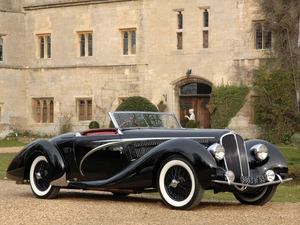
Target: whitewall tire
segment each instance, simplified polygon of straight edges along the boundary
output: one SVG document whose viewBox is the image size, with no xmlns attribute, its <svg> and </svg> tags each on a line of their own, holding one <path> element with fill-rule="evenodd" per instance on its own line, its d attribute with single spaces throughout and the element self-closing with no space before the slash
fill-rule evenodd
<svg viewBox="0 0 300 225">
<path fill-rule="evenodd" d="M 50 174 L 48 162 L 45 156 L 40 155 L 35 158 L 32 163 L 30 169 L 29 180 L 30 178 L 30 185 L 32 190 L 36 197 L 41 198 L 55 198 L 57 195 L 60 189 L 59 187 L 52 186 L 48 178 L 49 174 Z"/>
<path fill-rule="evenodd" d="M 203 196 L 204 190 L 200 185 L 193 167 L 187 160 L 181 157 L 177 156 L 173 156 L 165 160 L 161 167 L 159 171 L 158 178 L 158 188 L 161 196 L 164 202 L 170 207 L 176 209 L 182 209 L 184 210 L 193 208 L 199 204 Z"/>
</svg>

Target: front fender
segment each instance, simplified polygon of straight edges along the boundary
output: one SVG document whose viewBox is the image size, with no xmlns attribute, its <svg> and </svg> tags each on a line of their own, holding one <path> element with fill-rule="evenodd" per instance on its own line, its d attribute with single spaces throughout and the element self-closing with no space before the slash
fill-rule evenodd
<svg viewBox="0 0 300 225">
<path fill-rule="evenodd" d="M 48 162 L 50 169 L 51 173 L 50 180 L 53 181 L 58 179 L 62 177 L 65 173 L 65 163 L 60 152 L 58 150 L 53 144 L 46 140 L 38 140 L 31 143 L 22 149 L 16 156 L 12 161 L 8 167 L 7 172 L 7 178 L 21 182 L 29 178 L 29 173 L 30 167 L 32 162 L 36 156 L 41 155 L 45 156 Z"/>
<path fill-rule="evenodd" d="M 174 154 L 182 156 L 189 160 L 194 168 L 197 174 L 198 180 L 202 187 L 205 188 L 210 184 L 213 176 L 215 175 L 217 166 L 216 162 L 212 155 L 202 145 L 195 141 L 190 139 L 186 139 L 174 139 L 167 141 L 153 149 L 153 151 L 157 151 L 161 153 L 155 164 L 155 170 L 154 177 L 158 172 L 159 168 L 165 159 L 171 155 L 175 155 Z"/>
<path fill-rule="evenodd" d="M 250 168 L 253 167 L 260 167 L 265 169 L 263 170 L 271 169 L 282 176 L 284 179 L 288 171 L 288 166 L 287 162 L 282 154 L 278 148 L 272 144 L 264 140 L 256 139 L 254 140 L 250 140 L 245 142 L 246 148 L 247 149 L 250 166 Z M 257 144 L 263 144 L 267 146 L 268 150 L 268 155 L 267 159 L 261 162 L 258 162 L 250 151 L 251 147 Z"/>
</svg>

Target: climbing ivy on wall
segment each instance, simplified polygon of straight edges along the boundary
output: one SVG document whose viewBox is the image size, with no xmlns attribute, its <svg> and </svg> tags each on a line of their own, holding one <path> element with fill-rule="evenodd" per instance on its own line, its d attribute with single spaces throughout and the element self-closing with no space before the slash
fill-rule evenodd
<svg viewBox="0 0 300 225">
<path fill-rule="evenodd" d="M 241 86 L 227 85 L 226 86 L 222 85 L 222 86 L 213 87 L 213 88 L 209 103 L 210 106 L 217 106 L 211 116 L 211 128 L 226 128 L 228 125 L 230 120 L 236 115 L 238 111 L 242 108 L 246 101 L 246 97 L 249 92 L 250 88 L 242 84 Z"/>
</svg>

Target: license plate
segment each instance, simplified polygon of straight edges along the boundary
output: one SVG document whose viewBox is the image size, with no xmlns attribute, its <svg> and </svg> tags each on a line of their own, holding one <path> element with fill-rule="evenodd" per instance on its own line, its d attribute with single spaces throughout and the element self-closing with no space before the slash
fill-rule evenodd
<svg viewBox="0 0 300 225">
<path fill-rule="evenodd" d="M 258 176 L 251 177 L 245 176 L 241 176 L 241 183 L 246 184 L 255 184 L 264 183 L 265 181 L 265 180 L 264 176 L 260 175 Z"/>
</svg>

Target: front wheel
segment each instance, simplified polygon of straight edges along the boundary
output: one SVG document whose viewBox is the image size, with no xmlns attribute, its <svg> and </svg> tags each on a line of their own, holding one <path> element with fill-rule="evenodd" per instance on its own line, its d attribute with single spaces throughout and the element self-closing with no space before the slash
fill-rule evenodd
<svg viewBox="0 0 300 225">
<path fill-rule="evenodd" d="M 266 203 L 271 200 L 275 193 L 277 189 L 277 185 L 268 185 L 270 186 L 266 186 L 258 188 L 257 188 L 250 192 L 240 193 L 234 193 L 235 198 L 241 203 L 245 204 L 256 205 L 262 205 Z"/>
<path fill-rule="evenodd" d="M 165 160 L 160 169 L 158 175 L 158 186 L 160 194 L 165 204 L 167 204 L 170 208 L 177 209 L 186 210 L 191 209 L 199 204 L 203 196 L 204 190 L 200 185 L 197 178 L 195 171 L 191 164 L 185 159 L 181 157 L 176 156 L 172 156 Z"/>
<path fill-rule="evenodd" d="M 41 198 L 48 199 L 55 198 L 57 195 L 60 189 L 59 187 L 51 186 L 49 178 L 50 170 L 48 162 L 45 156 L 37 156 L 33 161 L 30 168 L 30 185 L 32 190 L 36 197 Z"/>
</svg>

